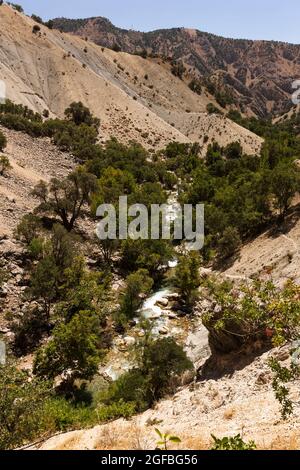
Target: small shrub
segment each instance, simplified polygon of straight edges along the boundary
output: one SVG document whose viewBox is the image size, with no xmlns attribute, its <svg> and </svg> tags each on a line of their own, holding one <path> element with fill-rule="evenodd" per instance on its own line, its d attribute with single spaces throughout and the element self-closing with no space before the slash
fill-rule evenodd
<svg viewBox="0 0 300 470">
<path fill-rule="evenodd" d="M 38 25 L 34 25 L 32 30 L 33 34 L 36 34 L 40 32 L 41 30 L 40 26 Z"/>
<path fill-rule="evenodd" d="M 238 436 L 232 437 L 225 437 L 221 439 L 216 438 L 213 434 L 212 436 L 214 443 L 214 444 L 211 450 L 218 451 L 252 451 L 256 449 L 256 444 L 252 441 L 247 442 L 249 443 L 244 442 L 240 434 L 236 435 Z"/>
<path fill-rule="evenodd" d="M 8 157 L 7 157 L 3 155 L 1 156 L 0 157 L 0 176 L 4 176 L 6 172 L 10 169 L 11 169 L 11 166 Z"/>
<path fill-rule="evenodd" d="M 128 419 L 134 415 L 136 411 L 136 403 L 126 402 L 122 398 L 119 402 L 115 402 L 109 405 L 102 405 L 96 409 L 97 416 L 99 421 L 104 422 L 113 421 L 117 419 L 122 418 Z"/>
<path fill-rule="evenodd" d="M 0 131 L 0 151 L 4 151 L 5 148 L 7 144 L 7 140 L 4 134 Z"/>
</svg>

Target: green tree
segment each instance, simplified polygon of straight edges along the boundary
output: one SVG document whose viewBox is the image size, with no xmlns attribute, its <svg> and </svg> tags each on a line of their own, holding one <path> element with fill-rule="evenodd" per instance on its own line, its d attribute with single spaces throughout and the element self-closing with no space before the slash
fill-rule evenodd
<svg viewBox="0 0 300 470">
<path fill-rule="evenodd" d="M 91 195 L 97 191 L 97 181 L 95 176 L 88 173 L 81 167 L 80 167 L 63 180 L 52 179 L 49 187 L 45 182 L 41 182 L 34 188 L 33 195 L 42 201 L 36 210 L 37 213 L 49 213 L 58 216 L 66 230 L 70 232 L 74 227 L 76 221 L 81 215 L 84 204 L 89 203 L 91 199 Z"/>
<path fill-rule="evenodd" d="M 121 296 L 120 307 L 120 315 L 125 317 L 126 320 L 129 320 L 133 318 L 141 306 L 143 302 L 143 297 L 150 292 L 153 286 L 153 280 L 149 276 L 148 270 L 141 269 L 136 272 L 129 275 L 126 279 L 126 287 L 124 291 Z"/>
<path fill-rule="evenodd" d="M 102 332 L 100 321 L 98 316 L 88 311 L 82 311 L 77 314 L 66 324 L 62 323 L 56 326 L 53 332 L 53 336 L 46 346 L 38 350 L 34 363 L 34 374 L 42 378 L 46 378 L 52 380 L 59 376 L 62 378 L 65 390 L 69 391 L 73 389 L 75 380 L 80 379 L 90 380 L 97 373 L 99 362 L 103 355 L 101 338 Z"/>
<path fill-rule="evenodd" d="M 99 119 L 94 117 L 89 109 L 85 106 L 84 106 L 82 102 L 74 102 L 70 104 L 70 105 L 65 111 L 65 115 L 68 119 L 72 121 L 78 126 L 82 125 L 80 124 L 85 124 L 92 127 L 98 128 L 100 124 L 100 120 Z"/>
<path fill-rule="evenodd" d="M 135 403 L 137 411 L 143 411 L 153 405 L 157 400 L 161 399 L 164 395 L 173 391 L 174 379 L 187 370 L 191 370 L 193 367 L 191 362 L 187 357 L 181 346 L 177 345 L 173 338 L 153 339 L 151 335 L 146 335 L 145 339 L 136 347 L 136 357 L 137 367 L 121 376 L 117 381 L 110 386 L 107 399 L 108 403 L 123 401 L 131 403 Z"/>
<path fill-rule="evenodd" d="M 50 394 L 49 388 L 47 384 L 35 379 L 31 380 L 26 372 L 21 371 L 11 364 L 4 366 L 0 366 L 0 449 L 13 449 L 29 442 L 36 436 L 40 429 L 45 400 Z"/>
<path fill-rule="evenodd" d="M 50 314 L 52 305 L 59 297 L 66 281 L 66 270 L 72 267 L 76 259 L 74 254 L 75 242 L 74 238 L 60 225 L 54 225 L 51 239 L 43 242 L 43 251 L 42 258 L 35 267 L 31 277 L 29 290 L 27 294 L 32 298 L 42 301 L 47 319 L 50 320 Z"/>
<path fill-rule="evenodd" d="M 200 273 L 201 259 L 198 253 L 193 251 L 184 256 L 180 259 L 175 271 L 173 282 L 180 296 L 180 298 L 186 308 L 191 309 L 198 297 L 198 289 L 200 285 Z"/>
<path fill-rule="evenodd" d="M 272 181 L 272 191 L 274 195 L 276 208 L 279 210 L 280 218 L 284 218 L 290 206 L 293 197 L 298 189 L 299 177 L 297 173 L 295 168 L 285 165 L 278 165 L 273 171 L 271 175 Z"/>
<path fill-rule="evenodd" d="M 233 227 L 227 227 L 224 231 L 218 243 L 218 255 L 220 259 L 225 260 L 229 258 L 235 254 L 241 245 L 241 239 L 237 228 Z"/>
</svg>

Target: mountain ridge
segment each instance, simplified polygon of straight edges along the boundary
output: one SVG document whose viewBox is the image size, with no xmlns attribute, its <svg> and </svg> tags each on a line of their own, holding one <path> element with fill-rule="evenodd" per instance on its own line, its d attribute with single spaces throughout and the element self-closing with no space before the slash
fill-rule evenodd
<svg viewBox="0 0 300 470">
<path fill-rule="evenodd" d="M 146 32 L 128 30 L 116 27 L 109 19 L 102 17 L 94 17 L 80 20 L 71 20 L 64 18 L 57 18 L 53 20 L 55 29 L 85 37 L 99 45 L 110 48 L 117 47 L 130 54 L 146 52 L 151 55 L 168 58 L 176 62 L 182 61 L 194 76 L 208 78 L 220 87 L 231 92 L 233 101 L 237 103 L 240 111 L 245 113 L 263 117 L 278 115 L 288 111 L 292 106 L 291 96 L 292 92 L 292 82 L 300 76 L 300 45 L 276 41 L 223 38 L 218 35 L 200 31 L 196 29 L 180 28 L 162 29 Z"/>
</svg>

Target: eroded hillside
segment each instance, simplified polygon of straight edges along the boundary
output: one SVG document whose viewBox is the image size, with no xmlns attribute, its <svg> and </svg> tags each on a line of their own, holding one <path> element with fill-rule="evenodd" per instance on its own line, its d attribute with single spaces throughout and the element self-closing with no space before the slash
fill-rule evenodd
<svg viewBox="0 0 300 470">
<path fill-rule="evenodd" d="M 35 24 L 33 20 L 13 10 L 5 4 L 0 9 L 1 40 L 0 47 L 0 79 L 6 83 L 7 95 L 12 101 L 26 105 L 39 112 L 48 109 L 52 115 L 61 117 L 67 106 L 74 101 L 81 101 L 91 109 L 93 113 L 101 119 L 101 136 L 103 140 L 113 135 L 122 141 L 135 140 L 142 143 L 148 148 L 161 148 L 171 141 L 187 142 L 196 141 L 201 142 L 204 151 L 210 141 L 214 139 L 222 145 L 239 139 L 246 153 L 253 154 L 259 150 L 262 140 L 255 135 L 221 116 L 211 116 L 206 113 L 206 105 L 214 99 L 203 91 L 201 96 L 191 91 L 185 83 L 172 75 L 169 68 L 159 60 L 153 61 L 125 53 L 117 53 L 80 38 L 41 26 L 41 32 L 34 34 L 32 30 Z"/>
</svg>

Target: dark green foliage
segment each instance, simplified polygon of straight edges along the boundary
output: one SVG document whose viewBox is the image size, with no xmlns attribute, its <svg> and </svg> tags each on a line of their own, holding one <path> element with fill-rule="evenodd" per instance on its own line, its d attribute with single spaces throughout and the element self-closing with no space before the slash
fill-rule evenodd
<svg viewBox="0 0 300 470">
<path fill-rule="evenodd" d="M 9 4 L 12 8 L 21 13 L 24 13 L 24 10 L 22 6 L 21 5 L 9 2 L 8 1 L 8 6 Z"/>
<path fill-rule="evenodd" d="M 217 438 L 213 435 L 212 436 L 214 443 L 214 444 L 211 450 L 216 451 L 252 451 L 256 450 L 256 444 L 252 441 L 247 442 L 249 443 L 244 442 L 240 434 L 239 434 L 234 437 L 225 437 L 221 439 Z"/>
<path fill-rule="evenodd" d="M 216 107 L 213 103 L 209 103 L 207 106 L 207 110 L 208 114 L 222 114 L 222 113 L 219 108 Z"/>
<path fill-rule="evenodd" d="M 112 47 L 112 50 L 116 52 L 121 52 L 121 50 L 122 50 L 120 45 L 116 43 L 114 43 Z"/>
<path fill-rule="evenodd" d="M 172 380 L 177 376 L 181 374 L 188 369 L 192 369 L 192 365 L 182 348 L 175 343 L 174 339 L 168 338 L 160 339 L 156 340 L 148 338 L 138 351 L 138 367 L 120 377 L 116 382 L 112 384 L 108 392 L 108 403 L 119 402 L 121 399 L 128 403 L 135 403 L 137 411 L 143 411 L 152 405 L 166 394 L 172 390 Z"/>
<path fill-rule="evenodd" d="M 28 374 L 19 370 L 14 366 L 9 364 L 5 366 L 0 366 L 0 449 L 13 449 L 31 441 L 37 434 L 40 430 L 42 416 L 44 412 L 44 405 L 45 401 L 50 394 L 49 389 L 47 385 L 37 380 L 30 380 Z"/>
<path fill-rule="evenodd" d="M 32 30 L 33 34 L 36 34 L 40 32 L 41 30 L 40 26 L 38 25 L 34 25 Z"/>
<path fill-rule="evenodd" d="M 34 14 L 32 14 L 31 17 L 36 23 L 43 24 L 43 22 L 42 18 Z"/>
<path fill-rule="evenodd" d="M 8 171 L 12 168 L 9 160 L 7 156 L 3 155 L 0 155 L 0 176 L 2 176 L 6 175 Z"/>
<path fill-rule="evenodd" d="M 54 301 L 58 300 L 62 292 L 62 288 L 66 281 L 66 270 L 75 265 L 76 258 L 74 252 L 75 245 L 73 237 L 60 225 L 54 225 L 53 232 L 50 241 L 43 240 L 42 245 L 42 249 L 41 258 L 33 270 L 29 287 L 28 296 L 42 302 L 47 321 L 49 321 L 51 308 Z"/>
<path fill-rule="evenodd" d="M 159 268 L 166 265 L 173 256 L 173 249 L 169 240 L 136 240 L 136 241 L 128 239 L 121 244 L 121 263 L 122 267 L 125 272 L 133 272 L 139 269 L 146 269 L 154 280 L 159 280 L 164 271 L 159 272 Z"/>
<path fill-rule="evenodd" d="M 78 102 L 73 102 L 65 111 L 65 115 L 67 119 L 73 122 L 78 126 L 82 124 L 86 124 L 88 126 L 98 128 L 100 124 L 100 121 L 92 115 L 89 109 L 82 104 L 84 103 Z"/>
<path fill-rule="evenodd" d="M 177 265 L 173 281 L 174 285 L 176 288 L 185 307 L 189 309 L 193 306 L 199 295 L 197 291 L 200 285 L 200 272 L 201 260 L 197 252 L 191 252 L 182 257 Z"/>
<path fill-rule="evenodd" d="M 189 88 L 194 92 L 200 95 L 201 95 L 202 91 L 202 85 L 200 81 L 201 80 L 193 79 L 189 84 Z"/>
<path fill-rule="evenodd" d="M 40 218 L 35 215 L 31 213 L 29 213 L 24 216 L 21 221 L 18 225 L 16 231 L 16 235 L 19 240 L 24 241 L 29 245 L 33 240 L 33 239 L 37 238 L 41 230 L 42 226 L 40 219 Z"/>
<path fill-rule="evenodd" d="M 184 75 L 186 71 L 186 67 L 184 65 L 182 61 L 178 62 L 174 61 L 172 64 L 171 71 L 173 75 L 181 79 L 182 80 Z"/>
<path fill-rule="evenodd" d="M 288 384 L 293 381 L 300 378 L 300 368 L 298 364 L 293 363 L 288 367 L 283 367 L 276 358 L 271 358 L 269 361 L 269 365 L 274 375 L 272 384 L 276 399 L 277 399 L 281 406 L 281 414 L 283 419 L 285 420 L 293 413 L 294 405 L 289 395 Z"/>
<path fill-rule="evenodd" d="M 101 336 L 102 330 L 99 318 L 93 313 L 86 311 L 81 311 L 72 318 L 70 322 L 66 324 L 62 323 L 57 325 L 53 331 L 53 336 L 46 346 L 37 351 L 34 364 L 34 373 L 39 377 L 46 378 L 52 380 L 61 375 L 66 392 L 73 389 L 75 379 L 82 379 L 89 380 L 96 374 L 100 360 L 103 355 L 101 340 Z"/>
<path fill-rule="evenodd" d="M 220 259 L 225 260 L 234 255 L 241 246 L 241 239 L 237 228 L 228 226 L 224 229 L 223 234 L 221 238 L 218 243 L 218 254 Z"/>
<path fill-rule="evenodd" d="M 141 269 L 136 272 L 129 275 L 126 279 L 126 287 L 124 291 L 121 296 L 120 305 L 120 309 L 118 313 L 118 321 L 123 319 L 126 321 L 133 319 L 143 302 L 143 296 L 147 295 L 151 291 L 153 284 L 153 280 L 149 277 L 149 273 L 144 269 Z"/>
<path fill-rule="evenodd" d="M 40 199 L 41 203 L 36 209 L 36 213 L 44 213 L 52 214 L 60 218 L 63 225 L 68 232 L 72 231 L 77 220 L 81 216 L 84 204 L 89 203 L 91 199 L 91 195 L 97 190 L 97 182 L 95 176 L 86 172 L 84 168 L 79 167 L 66 178 L 64 180 L 52 179 L 49 187 L 45 182 L 40 182 L 33 191 L 33 195 Z"/>
<path fill-rule="evenodd" d="M 7 144 L 7 140 L 4 134 L 0 131 L 0 150 L 1 152 L 4 151 L 5 148 Z"/>
<path fill-rule="evenodd" d="M 13 348 L 16 355 L 21 356 L 31 353 L 39 346 L 43 337 L 49 333 L 50 329 L 45 313 L 36 307 L 37 308 L 29 309 L 20 317 L 19 315 L 11 324 L 11 328 L 14 335 L 14 339 Z"/>
</svg>

